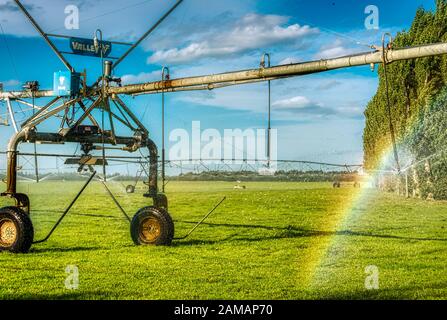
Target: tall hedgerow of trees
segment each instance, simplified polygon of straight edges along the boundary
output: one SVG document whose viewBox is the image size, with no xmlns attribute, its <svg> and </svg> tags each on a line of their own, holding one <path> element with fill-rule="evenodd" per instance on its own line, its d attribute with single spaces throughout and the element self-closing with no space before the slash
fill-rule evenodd
<svg viewBox="0 0 447 320">
<path fill-rule="evenodd" d="M 447 143 L 447 88 L 447 56 L 438 56 L 392 63 L 388 65 L 389 92 L 391 104 L 391 115 L 399 147 L 407 149 L 414 157 L 413 161 L 422 163 L 408 171 L 411 193 L 416 196 L 426 197 L 431 196 L 442 199 L 447 199 L 447 160 L 447 151 L 443 156 L 441 151 Z M 391 142 L 386 100 L 386 95 L 383 66 L 379 66 L 379 86 L 376 94 L 368 104 L 365 111 L 366 123 L 364 131 L 364 161 L 366 169 L 372 169 L 377 167 L 384 153 L 390 148 Z M 442 42 L 447 42 L 447 0 L 436 0 L 436 12 L 427 11 L 422 8 L 418 9 L 410 30 L 398 33 L 393 42 L 393 47 L 397 48 Z"/>
</svg>

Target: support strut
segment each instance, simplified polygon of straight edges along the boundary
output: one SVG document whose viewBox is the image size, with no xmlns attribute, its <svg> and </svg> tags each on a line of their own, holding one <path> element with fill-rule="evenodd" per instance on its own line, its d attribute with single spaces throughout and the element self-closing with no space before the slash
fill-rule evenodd
<svg viewBox="0 0 447 320">
<path fill-rule="evenodd" d="M 83 192 L 93 179 L 96 174 L 96 171 L 92 173 L 92 174 L 88 180 L 69 205 L 63 213 L 59 219 L 50 231 L 46 237 L 41 240 L 35 241 L 32 243 L 35 244 L 41 243 L 47 241 L 65 217 Z"/>
</svg>

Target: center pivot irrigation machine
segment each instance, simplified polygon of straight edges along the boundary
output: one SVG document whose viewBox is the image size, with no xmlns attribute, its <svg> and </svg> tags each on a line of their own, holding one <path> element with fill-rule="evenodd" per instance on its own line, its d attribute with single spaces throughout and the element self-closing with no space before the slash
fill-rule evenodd
<svg viewBox="0 0 447 320">
<path fill-rule="evenodd" d="M 154 245 L 170 245 L 174 237 L 174 224 L 168 212 L 168 200 L 164 193 L 159 191 L 157 184 L 158 174 L 158 152 L 156 144 L 150 139 L 148 131 L 119 95 L 138 95 L 193 90 L 210 90 L 227 86 L 273 80 L 355 66 L 381 64 L 386 65 L 395 61 L 447 54 L 447 43 L 434 44 L 398 49 L 392 48 L 392 39 L 386 45 L 384 36 L 381 46 L 371 46 L 372 51 L 358 54 L 330 59 L 276 66 L 266 65 L 264 57 L 259 68 L 216 74 L 175 79 L 169 79 L 167 68 L 163 68 L 163 74 L 160 81 L 127 85 L 121 85 L 121 79 L 114 74 L 115 68 L 175 10 L 182 0 L 177 1 L 139 40 L 132 44 L 102 40 L 102 33 L 93 39 L 72 38 L 65 36 L 45 33 L 21 3 L 15 0 L 18 7 L 68 70 L 55 73 L 53 90 L 40 90 L 37 82 L 28 82 L 24 91 L 0 91 L 0 101 L 6 102 L 16 132 L 10 139 L 7 150 L 7 166 L 6 189 L 0 196 L 15 199 L 15 206 L 0 208 L 0 251 L 28 252 L 32 244 L 46 241 L 96 174 L 93 170 L 87 182 L 59 219 L 47 237 L 42 240 L 34 241 L 34 233 L 30 215 L 30 202 L 27 194 L 17 193 L 18 147 L 20 143 L 48 143 L 52 144 L 75 143 L 79 144 L 83 153 L 78 159 L 69 159 L 68 165 L 75 163 L 81 166 L 104 166 L 108 163 L 105 154 L 106 148 L 134 152 L 142 148 L 148 148 L 148 189 L 144 196 L 152 199 L 152 206 L 142 207 L 131 219 L 126 215 L 131 225 L 131 236 L 135 244 Z M 78 53 L 90 47 L 89 54 L 101 58 L 102 74 L 93 84 L 87 85 L 87 72 L 77 72 L 67 60 L 63 52 L 58 49 L 50 38 L 70 38 L 72 53 Z M 19 126 L 14 122 L 11 101 L 31 104 L 23 99 L 32 99 L 32 106 L 37 111 Z M 35 128 L 53 116 L 61 119 L 60 127 L 54 132 L 40 132 Z M 128 49 L 121 57 L 106 59 L 112 44 L 127 45 Z M 133 136 L 117 136 L 115 132 L 114 121 L 118 121 L 133 132 Z M 39 108 L 34 106 L 34 99 L 40 98 L 52 99 L 44 106 Z M 102 157 L 94 157 L 89 153 L 94 150 L 102 150 Z M 94 116 L 93 110 L 101 111 L 102 121 Z M 105 130 L 104 121 L 105 114 L 108 118 L 109 128 Z M 162 176 L 164 182 L 164 147 L 162 154 L 163 163 Z M 206 219 L 214 209 L 201 220 Z M 105 173 L 101 181 L 105 181 Z"/>
</svg>

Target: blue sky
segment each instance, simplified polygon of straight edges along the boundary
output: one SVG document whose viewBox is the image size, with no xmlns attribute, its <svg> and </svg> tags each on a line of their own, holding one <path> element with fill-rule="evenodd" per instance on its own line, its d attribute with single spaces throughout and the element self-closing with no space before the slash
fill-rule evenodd
<svg viewBox="0 0 447 320">
<path fill-rule="evenodd" d="M 385 1 L 379 0 L 312 1 L 294 0 L 257 1 L 253 0 L 231 0 L 221 1 L 185 0 L 171 16 L 128 58 L 115 71 L 127 83 L 159 80 L 162 65 L 169 66 L 172 78 L 176 77 L 206 74 L 258 67 L 262 53 L 271 52 L 273 65 L 338 56 L 368 50 L 367 44 L 379 44 L 382 33 L 389 31 L 395 33 L 410 26 L 417 8 L 434 9 L 434 0 Z M 364 124 L 363 110 L 377 88 L 377 75 L 366 66 L 272 82 L 272 126 L 278 130 L 278 158 L 347 163 L 362 163 L 362 135 Z M 106 0 L 44 0 L 40 1 L 23 1 L 46 32 L 91 38 L 96 28 L 101 28 L 105 39 L 134 41 L 173 4 L 173 0 L 132 0 L 126 1 Z M 233 87 L 206 92 L 188 92 L 167 94 L 167 129 L 183 128 L 190 130 L 192 121 L 200 119 L 202 128 L 216 128 L 222 132 L 227 128 L 266 128 L 267 85 L 263 83 Z M 0 0 L 0 21 L 3 31 L 0 35 L 0 82 L 4 83 L 6 89 L 18 89 L 26 80 L 39 80 L 42 88 L 51 88 L 53 71 L 63 70 L 63 66 L 40 38 L 10 0 Z M 126 100 L 147 126 L 156 142 L 160 142 L 160 95 L 150 95 Z M 100 69 L 99 59 L 80 57 L 69 55 L 69 59 L 78 71 L 87 68 L 90 82 L 98 76 Z M 64 8 L 71 3 L 80 8 L 80 30 L 66 30 L 64 26 L 65 15 Z M 364 25 L 367 5 L 376 5 L 379 9 L 379 30 L 367 30 Z M 4 150 L 8 139 L 13 132 L 11 127 L 0 127 L 0 144 Z M 59 48 L 67 48 L 67 40 L 59 40 L 55 42 Z M 112 55 L 119 55 L 123 49 L 115 47 Z M 5 112 L 4 106 L 0 105 L 0 115 Z M 18 120 L 25 117 L 18 113 Z"/>
</svg>

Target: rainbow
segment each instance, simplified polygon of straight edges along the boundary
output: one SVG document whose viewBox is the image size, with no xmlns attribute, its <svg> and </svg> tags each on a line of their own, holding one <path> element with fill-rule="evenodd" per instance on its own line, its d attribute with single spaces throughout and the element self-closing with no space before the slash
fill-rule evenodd
<svg viewBox="0 0 447 320">
<path fill-rule="evenodd" d="M 329 223 L 325 220 L 324 233 L 330 235 L 321 237 L 312 247 L 311 251 L 306 256 L 306 262 L 304 269 L 305 277 L 303 285 L 309 290 L 315 290 L 329 283 L 333 275 L 327 273 L 327 266 L 336 266 L 337 262 L 344 256 L 344 249 L 350 239 L 344 235 L 350 232 L 349 229 L 367 210 L 368 205 L 374 197 L 374 190 L 372 187 L 380 174 L 385 171 L 390 172 L 389 165 L 390 161 L 393 161 L 393 150 L 392 146 L 383 153 L 380 164 L 377 169 L 372 171 L 370 175 L 365 176 L 361 184 L 361 188 L 357 190 L 345 201 L 338 207 L 334 208 L 334 218 Z"/>
</svg>

